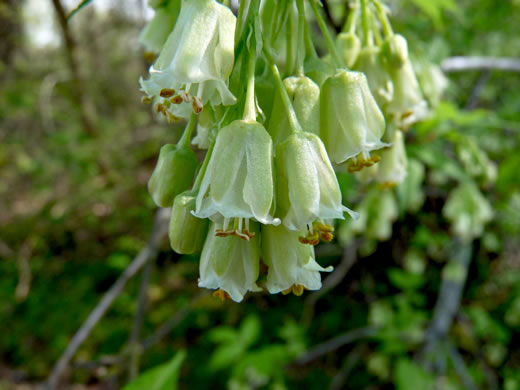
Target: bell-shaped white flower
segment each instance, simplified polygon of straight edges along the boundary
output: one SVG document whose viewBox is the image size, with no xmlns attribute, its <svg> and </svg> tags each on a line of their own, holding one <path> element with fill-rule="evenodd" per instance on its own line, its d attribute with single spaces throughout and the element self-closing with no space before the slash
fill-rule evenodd
<svg viewBox="0 0 520 390">
<path fill-rule="evenodd" d="M 139 37 L 139 42 L 143 44 L 147 50 L 153 53 L 158 53 L 161 49 L 166 41 L 174 26 L 180 10 L 180 1 L 172 1 L 155 9 L 155 14 L 142 31 Z"/>
<path fill-rule="evenodd" d="M 485 224 L 492 220 L 494 215 L 493 209 L 488 200 L 482 194 L 477 186 L 472 182 L 466 182 L 461 184 L 449 194 L 448 198 L 442 212 L 445 217 L 451 222 L 454 233 L 463 240 L 470 241 L 483 233 Z"/>
<path fill-rule="evenodd" d="M 332 228 L 323 221 L 330 219 L 344 219 L 343 215 L 345 211 L 354 217 L 358 217 L 356 213 L 342 205 L 342 198 L 340 188 L 335 174 L 324 146 L 320 138 L 314 134 L 303 132 L 295 132 L 277 146 L 276 160 L 277 176 L 277 212 L 286 227 L 291 230 L 306 232 L 301 241 L 306 243 L 317 244 L 320 233 L 327 242 L 331 237 Z"/>
<path fill-rule="evenodd" d="M 399 130 L 395 130 L 392 146 L 382 151 L 381 158 L 377 172 L 376 181 L 384 187 L 393 187 L 403 182 L 407 173 L 407 157 L 404 142 L 403 133 Z"/>
<path fill-rule="evenodd" d="M 365 166 L 369 166 L 378 161 L 377 157 L 371 158 L 370 152 L 386 146 L 381 140 L 386 127 L 384 117 L 369 89 L 366 77 L 362 72 L 347 71 L 342 69 L 324 83 L 321 90 L 320 101 L 321 114 L 320 119 L 321 126 L 320 133 L 332 162 L 339 164 L 350 159 L 354 159 L 351 163 L 352 171 L 359 170 Z"/>
<path fill-rule="evenodd" d="M 202 218 L 209 218 L 219 223 L 218 235 L 237 235 L 245 239 L 252 237 L 249 228 L 249 219 L 253 218 L 264 224 L 279 224 L 279 220 L 272 217 L 271 212 L 273 207 L 274 195 L 272 165 L 272 139 L 262 125 L 253 121 L 237 120 L 220 130 L 206 171 L 201 183 L 200 191 L 197 197 L 195 216 Z"/>
<path fill-rule="evenodd" d="M 380 108 L 384 110 L 387 104 L 392 101 L 394 93 L 394 89 L 391 78 L 383 63 L 381 51 L 377 46 L 372 46 L 361 49 L 357 62 L 354 69 L 364 73 L 367 79 L 370 89 Z"/>
<path fill-rule="evenodd" d="M 394 94 L 391 102 L 385 108 L 385 114 L 391 116 L 399 128 L 406 130 L 413 124 L 425 118 L 428 114 L 426 101 L 423 98 L 412 64 L 408 56 L 407 44 L 405 38 L 400 35 L 396 34 L 388 37 L 384 45 L 384 49 L 388 63 L 388 69 L 394 88 Z"/>
<path fill-rule="evenodd" d="M 198 283 L 199 287 L 211 289 L 219 289 L 213 294 L 221 299 L 230 298 L 236 302 L 240 302 L 248 291 L 261 291 L 262 289 L 258 287 L 256 283 L 259 273 L 259 265 L 260 261 L 259 254 L 258 240 L 255 236 L 249 241 L 242 240 L 237 237 L 220 237 L 216 236 L 216 225 L 212 224 L 204 244 L 200 260 L 200 277 Z"/>
<path fill-rule="evenodd" d="M 158 58 L 150 69 L 150 80 L 140 80 L 142 89 L 149 98 L 158 97 L 166 99 L 173 103 L 168 109 L 173 115 L 186 117 L 190 110 L 189 102 L 195 112 L 200 112 L 204 104 L 210 101 L 212 105 L 222 104 L 227 105 L 233 104 L 236 100 L 228 88 L 226 82 L 232 70 L 234 59 L 234 38 L 236 19 L 230 9 L 214 0 L 183 0 L 180 15 Z"/>
<path fill-rule="evenodd" d="M 273 294 L 281 292 L 286 293 L 292 292 L 296 295 L 301 295 L 304 289 L 311 290 L 317 290 L 321 288 L 321 277 L 320 272 L 330 272 L 334 269 L 330 266 L 326 268 L 321 267 L 315 260 L 314 251 L 313 246 L 301 244 L 298 239 L 299 233 L 288 229 L 282 225 L 278 226 L 267 225 L 262 227 L 262 258 L 268 269 L 266 286 L 269 292 Z"/>
</svg>

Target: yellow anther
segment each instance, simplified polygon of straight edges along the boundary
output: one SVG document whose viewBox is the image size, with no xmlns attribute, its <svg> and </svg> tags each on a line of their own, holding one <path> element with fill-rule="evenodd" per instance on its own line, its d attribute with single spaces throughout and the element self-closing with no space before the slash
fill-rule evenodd
<svg viewBox="0 0 520 390">
<path fill-rule="evenodd" d="M 380 183 L 379 186 L 382 189 L 390 189 L 394 188 L 397 184 L 396 182 L 382 182 L 384 183 Z"/>
<path fill-rule="evenodd" d="M 318 230 L 322 232 L 332 232 L 334 231 L 334 227 L 328 224 L 326 224 L 321 222 L 317 222 L 313 224 L 313 228 Z"/>
<path fill-rule="evenodd" d="M 183 102 L 183 98 L 179 95 L 175 95 L 177 96 L 173 96 L 169 101 L 174 104 L 181 104 Z"/>
<path fill-rule="evenodd" d="M 147 51 L 143 53 L 144 58 L 146 61 L 151 63 L 154 62 L 155 58 L 156 58 L 156 54 L 152 52 L 148 51 Z"/>
<path fill-rule="evenodd" d="M 192 107 L 194 113 L 198 114 L 202 111 L 203 107 L 202 101 L 198 98 L 197 97 L 193 97 Z"/>
<path fill-rule="evenodd" d="M 153 100 L 153 99 L 147 96 L 143 96 L 141 99 L 141 102 L 144 104 L 151 104 Z"/>
<path fill-rule="evenodd" d="M 282 291 L 282 295 L 286 295 L 292 292 L 293 294 L 297 296 L 301 296 L 303 293 L 305 289 L 306 288 L 302 285 L 295 285 L 297 284 L 293 285 L 287 289 Z"/>
<path fill-rule="evenodd" d="M 230 295 L 228 293 L 221 289 L 216 290 L 218 291 L 213 292 L 213 296 L 218 298 L 222 301 L 228 300 L 230 299 Z"/>
<path fill-rule="evenodd" d="M 176 92 L 174 89 L 170 88 L 165 88 L 160 91 L 160 96 L 164 98 L 168 98 L 173 96 L 177 93 Z"/>
<path fill-rule="evenodd" d="M 165 117 L 166 116 L 168 124 L 176 123 L 177 122 L 181 121 L 182 118 L 180 118 L 171 113 L 170 111 L 166 110 L 164 112 Z"/>
<path fill-rule="evenodd" d="M 329 232 L 321 232 L 320 237 L 322 241 L 327 242 L 331 242 L 333 239 L 333 234 Z"/>
<path fill-rule="evenodd" d="M 158 113 L 163 113 L 164 109 L 165 110 L 164 106 L 160 103 L 159 103 L 155 105 L 155 111 Z"/>
</svg>

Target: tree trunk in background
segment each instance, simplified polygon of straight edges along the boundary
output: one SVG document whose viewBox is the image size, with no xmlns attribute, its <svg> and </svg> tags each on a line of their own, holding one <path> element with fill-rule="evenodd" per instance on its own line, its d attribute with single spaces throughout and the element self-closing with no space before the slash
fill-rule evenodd
<svg viewBox="0 0 520 390">
<path fill-rule="evenodd" d="M 77 61 L 75 56 L 76 50 L 76 46 L 67 22 L 67 15 L 60 0 L 52 0 L 56 13 L 60 27 L 67 58 L 68 65 L 72 80 L 73 95 L 80 111 L 81 119 L 85 131 L 92 136 L 96 136 L 95 121 L 95 107 L 92 101 L 86 92 L 83 81 L 80 74 Z"/>
<path fill-rule="evenodd" d="M 0 62 L 4 65 L 10 65 L 15 51 L 16 47 L 20 45 L 21 31 L 20 8 L 23 1 L 19 0 L 0 0 Z"/>
</svg>

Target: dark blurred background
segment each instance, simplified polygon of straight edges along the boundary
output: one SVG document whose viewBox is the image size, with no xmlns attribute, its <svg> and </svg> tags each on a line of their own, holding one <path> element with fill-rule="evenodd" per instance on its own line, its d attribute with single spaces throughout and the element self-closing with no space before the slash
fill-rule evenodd
<svg viewBox="0 0 520 390">
<path fill-rule="evenodd" d="M 423 177 L 408 185 L 416 198 L 413 205 L 396 192 L 400 210 L 395 217 L 385 219 L 384 210 L 373 210 L 374 229 L 390 229 L 390 238 L 366 231 L 356 235 L 348 224 L 339 227 L 338 240 L 316 248 L 320 265 L 335 265 L 336 272 L 326 276 L 323 292 L 293 296 L 250 294 L 243 303 L 222 302 L 197 288 L 198 257 L 176 255 L 162 236 L 158 257 L 145 268 L 147 302 L 138 339 L 132 336 L 142 275 L 132 278 L 73 358 L 62 380 L 64 389 L 119 389 L 139 372 L 166 362 L 183 350 L 187 354 L 179 370 L 179 388 L 282 389 L 520 389 L 520 177 L 520 73 L 492 69 L 452 72 L 446 98 L 427 121 L 411 129 L 407 153 L 424 167 Z M 176 142 L 180 130 L 166 123 L 140 102 L 138 79 L 150 66 L 137 37 L 152 13 L 144 1 L 94 0 L 66 22 L 65 18 L 80 1 L 50 0 L 0 0 L 0 389 L 38 389 L 86 317 L 147 242 L 154 223 L 155 206 L 145 187 L 162 144 Z M 520 58 L 520 2 L 516 0 L 405 0 L 392 2 L 394 29 L 408 38 L 411 52 L 435 63 L 456 55 L 504 56 Z M 471 172 L 494 211 L 494 218 L 472 242 L 460 244 L 441 211 L 451 190 L 457 185 L 460 172 Z M 362 201 L 367 190 L 346 173 L 340 173 L 346 203 L 355 209 Z M 340 29 L 344 19 L 344 1 L 324 1 L 330 23 Z M 496 170 L 495 178 L 471 170 L 481 164 Z M 483 158 L 467 157 L 461 137 L 471 140 L 469 149 Z"/>
</svg>

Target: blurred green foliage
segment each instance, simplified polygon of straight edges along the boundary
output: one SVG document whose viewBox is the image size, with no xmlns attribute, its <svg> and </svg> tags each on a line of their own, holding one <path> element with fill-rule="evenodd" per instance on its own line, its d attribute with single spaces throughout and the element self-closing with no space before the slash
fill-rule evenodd
<svg viewBox="0 0 520 390">
<path fill-rule="evenodd" d="M 142 330 L 146 338 L 179 313 L 183 314 L 166 336 L 141 354 L 143 374 L 125 388 L 173 389 L 177 380 L 181 389 L 216 388 L 243 389 L 341 388 L 366 389 L 462 389 L 467 388 L 457 359 L 447 358 L 438 377 L 424 363 L 422 351 L 444 274 L 457 275 L 456 264 L 452 262 L 452 230 L 441 210 L 456 184 L 472 179 L 494 208 L 495 218 L 471 245 L 473 253 L 460 309 L 449 331 L 448 343 L 439 345 L 440 355 L 455 347 L 477 388 L 514 390 L 520 388 L 520 181 L 517 176 L 520 165 L 520 79 L 513 73 L 468 71 L 451 74 L 447 101 L 440 104 L 430 119 L 411 129 L 406 148 L 417 172 L 395 194 L 400 209 L 396 220 L 387 221 L 393 231 L 391 239 L 381 242 L 368 235 L 356 236 L 347 222 L 339 228 L 338 241 L 317 248 L 320 265 L 340 267 L 343 246 L 359 245 L 358 259 L 340 284 L 324 295 L 284 296 L 250 295 L 243 304 L 223 303 L 197 290 L 198 258 L 173 254 L 165 241 L 154 267 L 148 294 L 149 303 Z M 154 205 L 145 188 L 161 145 L 177 141 L 180 130 L 162 122 L 140 101 L 137 80 L 147 67 L 136 41 L 141 24 L 117 7 L 103 16 L 88 6 L 71 19 L 84 86 L 95 107 L 95 135 L 84 133 L 62 47 L 34 48 L 25 38 L 0 71 L 0 319 L 0 389 L 9 389 L 16 383 L 38 383 L 43 381 L 73 335 L 99 300 L 146 242 L 153 223 Z M 436 62 L 453 55 L 520 56 L 520 2 L 512 0 L 450 1 L 390 1 L 396 30 L 409 37 L 411 50 Z M 127 380 L 127 345 L 137 304 L 138 279 L 131 281 L 75 357 L 66 382 L 121 387 Z M 377 330 L 375 335 L 341 345 L 303 365 L 297 362 L 317 345 L 350 331 L 369 326 Z M 349 175 L 339 174 L 347 204 L 359 205 L 367 190 Z M 329 2 L 333 21 L 343 18 L 343 1 Z M 107 364 L 108 357 L 123 357 Z"/>
</svg>

